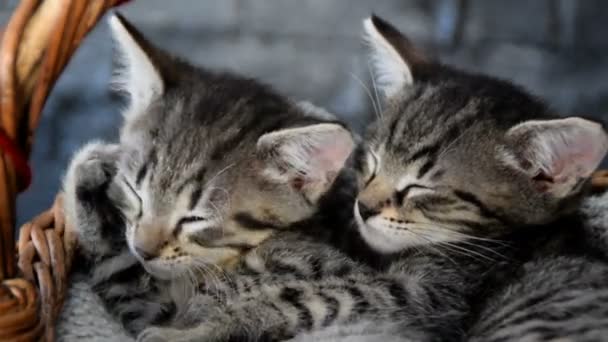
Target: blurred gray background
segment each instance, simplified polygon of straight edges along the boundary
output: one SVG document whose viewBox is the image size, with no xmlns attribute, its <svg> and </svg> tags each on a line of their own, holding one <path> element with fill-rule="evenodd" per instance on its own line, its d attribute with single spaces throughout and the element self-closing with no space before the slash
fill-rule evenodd
<svg viewBox="0 0 608 342">
<path fill-rule="evenodd" d="M 137 0 L 120 8 L 153 42 L 202 66 L 231 70 L 260 79 L 292 97 L 311 100 L 348 120 L 358 130 L 371 118 L 371 104 L 365 87 L 370 87 L 369 70 L 360 36 L 362 19 L 374 12 L 394 23 L 420 45 L 446 62 L 468 69 L 512 80 L 547 100 L 551 105 L 565 114 L 583 114 L 606 119 L 608 111 L 608 0 L 435 0 L 173 0 Z M 106 24 L 102 22 L 85 41 L 57 84 L 46 107 L 43 119 L 37 132 L 35 147 L 31 160 L 34 173 L 33 185 L 18 200 L 18 219 L 21 223 L 48 207 L 59 187 L 64 170 L 74 150 L 90 139 L 115 140 L 120 123 L 119 102 L 108 91 L 112 56 L 111 41 Z M 0 0 L 0 23 L 5 23 L 17 0 Z"/>
</svg>

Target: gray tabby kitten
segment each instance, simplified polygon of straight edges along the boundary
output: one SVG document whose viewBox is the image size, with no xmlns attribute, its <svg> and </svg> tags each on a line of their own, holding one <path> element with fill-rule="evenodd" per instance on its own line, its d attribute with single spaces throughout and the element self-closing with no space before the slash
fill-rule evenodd
<svg viewBox="0 0 608 342">
<path fill-rule="evenodd" d="M 608 245 L 598 237 L 608 234 L 608 222 L 598 223 L 598 216 L 580 217 L 576 211 L 589 177 L 604 157 L 608 148 L 608 136 L 600 125 L 580 118 L 561 119 L 539 101 L 511 84 L 485 76 L 466 73 L 434 62 L 415 49 L 406 37 L 381 19 L 374 17 L 364 23 L 372 49 L 378 83 L 388 99 L 382 118 L 367 134 L 368 164 L 361 166 L 364 185 L 357 198 L 355 213 L 361 235 L 370 246 L 382 253 L 395 253 L 398 261 L 410 249 L 437 249 L 449 254 L 464 253 L 479 257 L 502 257 L 505 267 L 471 267 L 479 281 L 461 285 L 468 287 L 469 323 L 472 327 L 462 337 L 474 341 L 533 341 L 563 339 L 581 341 L 600 341 L 608 336 L 608 266 L 602 254 L 608 252 Z M 511 244 L 509 248 L 493 243 L 491 239 Z M 443 283 L 457 293 L 458 284 Z M 585 214 L 595 215 L 587 206 Z"/>
<path fill-rule="evenodd" d="M 123 66 L 118 72 L 118 88 L 128 94 L 130 101 L 124 112 L 125 120 L 118 143 L 90 143 L 77 153 L 69 166 L 64 185 L 66 218 L 77 233 L 83 261 L 79 268 L 89 274 L 89 281 L 110 312 L 133 336 L 149 326 L 162 325 L 178 328 L 196 324 L 217 301 L 237 293 L 244 294 L 261 281 L 271 283 L 279 279 L 319 279 L 328 274 L 365 273 L 367 269 L 318 241 L 327 233 L 314 230 L 314 221 L 322 221 L 321 208 L 335 208 L 342 198 L 353 199 L 346 186 L 348 179 L 336 179 L 354 145 L 353 138 L 349 131 L 325 112 L 305 103 L 295 104 L 254 81 L 224 73 L 215 73 L 194 67 L 154 47 L 120 15 L 110 17 L 110 25 Z"/>
<path fill-rule="evenodd" d="M 412 47 L 409 41 L 391 25 L 376 17 L 365 20 L 366 36 L 371 46 L 377 84 L 387 97 L 382 117 L 368 132 L 365 145 L 354 156 L 362 185 L 353 211 L 361 239 L 376 252 L 382 266 L 380 273 L 330 275 L 318 280 L 292 280 L 270 283 L 259 282 L 252 291 L 229 298 L 225 305 L 205 313 L 204 322 L 180 329 L 149 328 L 140 335 L 140 341 L 207 341 L 283 339 L 323 328 L 374 322 L 391 326 L 383 336 L 390 339 L 444 341 L 467 339 L 478 341 L 530 341 L 555 339 L 600 340 L 608 334 L 608 266 L 600 253 L 595 253 L 576 211 L 590 175 L 608 151 L 608 136 L 599 124 L 580 118 L 560 119 L 539 101 L 509 83 L 484 76 L 467 73 L 433 62 Z M 314 334 L 297 338 L 319 338 Z"/>
</svg>

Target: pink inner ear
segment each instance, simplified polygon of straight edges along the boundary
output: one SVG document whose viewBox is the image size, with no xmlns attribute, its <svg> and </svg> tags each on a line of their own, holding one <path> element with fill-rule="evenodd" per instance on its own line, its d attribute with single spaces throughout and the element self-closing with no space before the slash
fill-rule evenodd
<svg viewBox="0 0 608 342">
<path fill-rule="evenodd" d="M 261 151 L 261 155 L 270 156 L 265 162 L 263 173 L 271 181 L 289 185 L 293 189 L 304 192 L 308 198 L 313 200 L 326 191 L 333 182 L 336 176 L 343 167 L 354 146 L 353 138 L 349 131 L 340 125 L 327 123 L 310 126 L 283 130 L 266 134 L 259 139 L 257 148 Z"/>
<path fill-rule="evenodd" d="M 605 153 L 605 149 L 601 145 L 601 141 L 594 140 L 592 136 L 574 133 L 572 136 L 562 136 L 547 145 L 551 150 L 544 152 L 548 154 L 546 168 L 547 175 L 553 178 L 555 182 L 560 183 L 565 182 L 573 178 L 585 178 L 590 176 L 600 163 Z"/>
<path fill-rule="evenodd" d="M 320 146 L 311 151 L 311 163 L 313 167 L 312 169 L 315 174 L 316 178 L 323 181 L 327 180 L 332 181 L 342 168 L 346 160 L 349 156 L 352 150 L 353 146 L 352 140 L 337 139 L 330 142 L 328 141 L 324 143 L 324 146 Z"/>
<path fill-rule="evenodd" d="M 570 118 L 557 120 L 527 122 L 513 128 L 510 134 L 519 134 L 527 132 L 534 134 L 527 147 L 528 153 L 528 160 L 542 172 L 542 177 L 537 180 L 558 184 L 567 183 L 582 178 L 588 178 L 601 162 L 608 148 L 608 137 L 599 124 L 578 118 Z"/>
</svg>

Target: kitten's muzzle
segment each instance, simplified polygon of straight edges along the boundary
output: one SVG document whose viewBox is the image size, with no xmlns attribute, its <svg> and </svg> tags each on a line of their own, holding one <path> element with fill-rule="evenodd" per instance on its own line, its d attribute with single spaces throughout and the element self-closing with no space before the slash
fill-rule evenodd
<svg viewBox="0 0 608 342">
<path fill-rule="evenodd" d="M 165 230 L 165 226 L 160 222 L 142 222 L 136 227 L 132 243 L 132 249 L 134 253 L 144 261 L 149 261 L 159 256 L 160 256 L 162 250 L 169 244 L 170 234 Z"/>
<path fill-rule="evenodd" d="M 158 257 L 158 253 L 156 252 L 147 251 L 142 248 L 138 247 L 134 247 L 135 251 L 144 261 L 149 261 L 157 257 Z"/>
</svg>

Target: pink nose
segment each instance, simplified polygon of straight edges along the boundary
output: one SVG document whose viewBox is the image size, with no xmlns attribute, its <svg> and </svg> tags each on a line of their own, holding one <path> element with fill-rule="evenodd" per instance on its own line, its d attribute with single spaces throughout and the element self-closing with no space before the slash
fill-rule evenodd
<svg viewBox="0 0 608 342">
<path fill-rule="evenodd" d="M 134 244 L 135 252 L 143 259 L 147 261 L 158 257 L 162 248 L 167 244 L 167 240 L 162 226 L 155 224 L 140 224 L 135 233 Z"/>
</svg>

